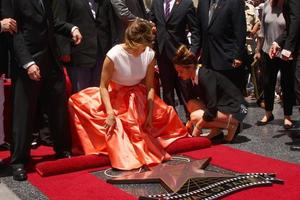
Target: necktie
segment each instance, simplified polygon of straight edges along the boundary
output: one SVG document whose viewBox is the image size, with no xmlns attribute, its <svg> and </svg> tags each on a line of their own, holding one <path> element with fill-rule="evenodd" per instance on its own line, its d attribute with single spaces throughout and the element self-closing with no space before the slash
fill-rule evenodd
<svg viewBox="0 0 300 200">
<path fill-rule="evenodd" d="M 38 2 L 43 12 L 45 11 L 43 0 L 38 0 Z"/>
<path fill-rule="evenodd" d="M 94 18 L 96 18 L 96 9 L 95 0 L 87 0 L 89 5 Z"/>
<path fill-rule="evenodd" d="M 215 9 L 217 5 L 217 1 L 215 0 L 210 0 L 209 15 L 208 25 L 209 24 L 210 24 L 211 19 L 213 15 Z"/>
<path fill-rule="evenodd" d="M 165 0 L 165 18 L 167 19 L 169 17 L 170 13 L 171 10 L 170 5 L 171 0 Z"/>
</svg>

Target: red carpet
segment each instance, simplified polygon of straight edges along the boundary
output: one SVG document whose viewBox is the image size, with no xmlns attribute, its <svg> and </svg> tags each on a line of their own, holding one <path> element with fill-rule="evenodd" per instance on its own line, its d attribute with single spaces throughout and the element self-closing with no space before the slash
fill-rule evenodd
<svg viewBox="0 0 300 200">
<path fill-rule="evenodd" d="M 67 173 L 74 172 L 87 169 L 106 166 L 110 165 L 108 157 L 103 155 L 99 156 L 93 155 L 87 156 L 81 156 L 73 157 L 69 159 L 64 159 L 51 161 L 41 162 L 36 165 L 36 169 L 39 174 L 44 177 L 49 176 Z M 170 145 L 166 149 L 168 153 L 173 154 L 195 150 L 209 147 L 212 143 L 207 138 L 183 138 L 176 141 Z"/>
<path fill-rule="evenodd" d="M 227 197 L 225 199 L 236 200 L 254 200 L 278 199 L 299 200 L 300 194 L 300 165 L 292 164 L 287 162 L 276 160 L 227 147 L 222 145 L 218 145 L 210 148 L 187 152 L 184 154 L 196 158 L 212 157 L 212 164 L 228 169 L 241 172 L 272 172 L 276 173 L 277 177 L 285 181 L 284 185 L 274 185 L 271 187 L 254 188 L 241 191 Z M 118 200 L 137 199 L 113 186 L 106 183 L 94 176 L 88 173 L 96 168 L 67 174 L 58 175 L 49 177 L 42 177 L 35 172 L 29 173 L 29 181 L 41 191 L 50 199 L 61 199 L 65 200 L 72 199 L 87 199 L 91 200 L 96 199 L 106 200 L 113 199 Z M 33 156 L 35 163 L 44 155 L 52 154 L 51 148 L 42 147 L 37 150 L 33 151 Z M 0 152 L 0 157 L 7 156 L 7 153 Z M 52 158 L 49 155 L 47 159 Z"/>
</svg>

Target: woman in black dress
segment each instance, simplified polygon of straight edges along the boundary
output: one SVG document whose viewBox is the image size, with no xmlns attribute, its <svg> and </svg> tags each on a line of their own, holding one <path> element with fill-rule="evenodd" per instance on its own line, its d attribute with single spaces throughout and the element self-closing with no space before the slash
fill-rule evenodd
<svg viewBox="0 0 300 200">
<path fill-rule="evenodd" d="M 227 129 L 228 132 L 224 139 L 228 142 L 232 141 L 233 138 L 239 124 L 245 118 L 247 111 L 246 103 L 240 91 L 224 76 L 216 72 L 198 65 L 196 56 L 183 45 L 179 47 L 173 60 L 174 65 L 179 77 L 184 80 L 186 80 L 191 83 L 186 89 L 187 108 L 190 113 L 190 120 L 194 126 L 192 134 L 194 136 L 200 135 L 202 128 L 212 129 L 208 137 L 211 138 L 220 133 L 219 129 Z"/>
</svg>

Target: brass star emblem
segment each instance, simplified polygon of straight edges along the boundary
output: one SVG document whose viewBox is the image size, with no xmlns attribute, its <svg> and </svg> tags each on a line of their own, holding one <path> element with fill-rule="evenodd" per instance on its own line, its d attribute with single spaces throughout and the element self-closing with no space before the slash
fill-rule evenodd
<svg viewBox="0 0 300 200">
<path fill-rule="evenodd" d="M 210 171 L 203 170 L 210 162 L 211 158 L 208 158 L 200 160 L 195 160 L 187 163 L 175 165 L 161 164 L 151 168 L 148 168 L 151 170 L 141 173 L 133 174 L 106 180 L 109 183 L 121 184 L 128 183 L 159 183 L 163 185 L 168 192 L 175 192 L 179 191 L 182 187 L 189 179 L 196 178 L 222 177 L 232 177 L 232 175 L 222 174 Z"/>
</svg>

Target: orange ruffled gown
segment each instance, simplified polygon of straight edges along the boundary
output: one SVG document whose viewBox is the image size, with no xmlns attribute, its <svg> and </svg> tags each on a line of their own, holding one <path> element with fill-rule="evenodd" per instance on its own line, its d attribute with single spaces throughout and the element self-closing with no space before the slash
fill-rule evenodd
<svg viewBox="0 0 300 200">
<path fill-rule="evenodd" d="M 108 133 L 104 127 L 106 117 L 105 106 L 101 102 L 99 88 L 94 87 L 86 89 L 77 93 L 70 97 L 69 106 L 72 127 L 73 149 L 73 153 L 90 154 L 105 154 L 109 156 L 112 167 L 124 170 L 128 170 L 138 168 L 144 165 L 150 165 L 160 163 L 164 160 L 170 159 L 170 156 L 164 149 L 173 142 L 178 139 L 187 136 L 187 130 L 180 120 L 172 106 L 166 105 L 159 97 L 155 96 L 153 108 L 153 127 L 149 130 L 145 130 L 143 126 L 147 115 L 147 94 L 146 87 L 141 84 L 130 86 L 122 86 L 114 83 L 110 85 L 111 89 L 109 92 L 111 102 L 116 118 L 116 123 L 115 128 Z"/>
</svg>

